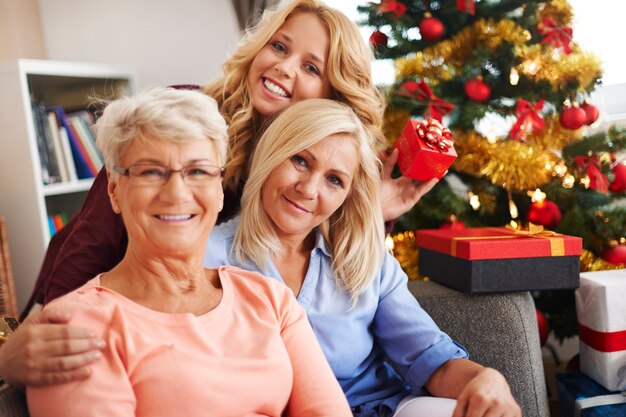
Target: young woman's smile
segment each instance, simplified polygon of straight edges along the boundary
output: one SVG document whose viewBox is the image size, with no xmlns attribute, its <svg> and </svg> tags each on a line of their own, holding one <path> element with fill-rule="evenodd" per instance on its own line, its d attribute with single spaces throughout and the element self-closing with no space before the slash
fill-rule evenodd
<svg viewBox="0 0 626 417">
<path fill-rule="evenodd" d="M 329 36 L 327 30 L 317 16 L 307 13 L 298 13 L 288 19 L 256 56 L 251 65 L 247 79 L 253 104 L 256 110 L 265 116 L 278 112 L 295 102 L 311 98 L 324 98 L 330 96 L 330 87 L 326 74 L 326 64 L 329 48 Z"/>
</svg>

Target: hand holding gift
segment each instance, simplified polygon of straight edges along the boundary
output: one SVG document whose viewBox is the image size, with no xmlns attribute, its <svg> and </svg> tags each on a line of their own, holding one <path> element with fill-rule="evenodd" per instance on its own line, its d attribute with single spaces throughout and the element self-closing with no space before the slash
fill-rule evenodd
<svg viewBox="0 0 626 417">
<path fill-rule="evenodd" d="M 432 118 L 421 121 L 410 119 L 394 146 L 399 152 L 398 164 L 403 176 L 422 181 L 426 181 L 435 178 L 440 179 L 446 172 L 458 155 L 453 146 L 454 140 L 449 129 L 443 126 L 438 120 Z"/>
</svg>

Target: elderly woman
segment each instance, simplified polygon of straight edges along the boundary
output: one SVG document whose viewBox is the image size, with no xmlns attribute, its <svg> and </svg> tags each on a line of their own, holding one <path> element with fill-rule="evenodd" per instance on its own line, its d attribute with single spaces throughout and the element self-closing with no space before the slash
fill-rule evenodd
<svg viewBox="0 0 626 417">
<path fill-rule="evenodd" d="M 520 411 L 503 376 L 495 370 L 483 367 L 467 359 L 466 351 L 441 331 L 408 291 L 407 280 L 398 263 L 384 248 L 383 223 L 380 207 L 380 167 L 371 145 L 371 139 L 351 109 L 335 101 L 320 99 L 311 99 L 294 104 L 282 112 L 259 139 L 250 165 L 249 176 L 244 188 L 240 218 L 222 224 L 210 235 L 205 265 L 215 266 L 231 264 L 259 272 L 287 285 L 294 293 L 305 310 L 329 362 L 347 397 L 356 417 L 393 416 L 397 417 L 438 416 L 521 416 Z"/>
<path fill-rule="evenodd" d="M 276 416 L 350 416 L 345 398 L 323 355 L 302 309 L 285 286 L 256 274 L 233 268 L 204 269 L 205 244 L 223 204 L 222 177 L 227 145 L 226 125 L 214 100 L 199 92 L 157 89 L 111 102 L 97 124 L 97 143 L 105 158 L 109 179 L 108 192 L 114 211 L 122 216 L 128 235 L 128 248 L 122 261 L 111 270 L 95 277 L 84 286 L 50 304 L 72 313 L 72 324 L 94 329 L 107 344 L 90 378 L 81 381 L 26 390 L 31 416 Z"/>
</svg>

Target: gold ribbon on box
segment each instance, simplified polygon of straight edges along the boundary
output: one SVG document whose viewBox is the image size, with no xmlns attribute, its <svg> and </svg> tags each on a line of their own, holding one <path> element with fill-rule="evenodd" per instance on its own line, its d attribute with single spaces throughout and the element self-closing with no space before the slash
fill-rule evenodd
<svg viewBox="0 0 626 417">
<path fill-rule="evenodd" d="M 452 237 L 450 254 L 456 257 L 457 253 L 457 245 L 460 240 L 466 240 L 505 239 L 523 237 L 528 237 L 549 239 L 550 245 L 550 256 L 565 256 L 564 240 L 561 235 L 555 232 L 543 229 L 543 226 L 537 225 L 530 223 L 528 230 L 523 230 L 512 228 L 510 225 L 505 228 L 489 228 L 500 233 L 504 232 L 510 235 L 488 236 Z"/>
</svg>

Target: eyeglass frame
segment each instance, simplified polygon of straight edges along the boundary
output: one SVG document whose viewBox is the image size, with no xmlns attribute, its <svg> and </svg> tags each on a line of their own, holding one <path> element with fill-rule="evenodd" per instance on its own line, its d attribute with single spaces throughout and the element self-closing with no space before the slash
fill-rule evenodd
<svg viewBox="0 0 626 417">
<path fill-rule="evenodd" d="M 165 185 L 170 179 L 173 173 L 180 173 L 184 184 L 191 186 L 200 186 L 200 184 L 189 183 L 186 179 L 189 176 L 184 174 L 185 170 L 192 168 L 199 167 L 199 168 L 204 167 L 219 168 L 220 171 L 219 176 L 208 176 L 212 179 L 223 178 L 225 174 L 225 166 L 220 166 L 209 164 L 192 164 L 177 170 L 174 170 L 164 165 L 156 163 L 137 163 L 125 168 L 121 166 L 117 165 L 112 168 L 118 174 L 128 177 L 132 182 L 132 178 L 140 178 L 137 176 L 130 175 L 130 170 L 135 167 L 146 166 L 160 167 L 164 169 L 165 173 L 161 181 L 156 181 L 153 183 L 147 182 L 143 185 Z"/>
</svg>

